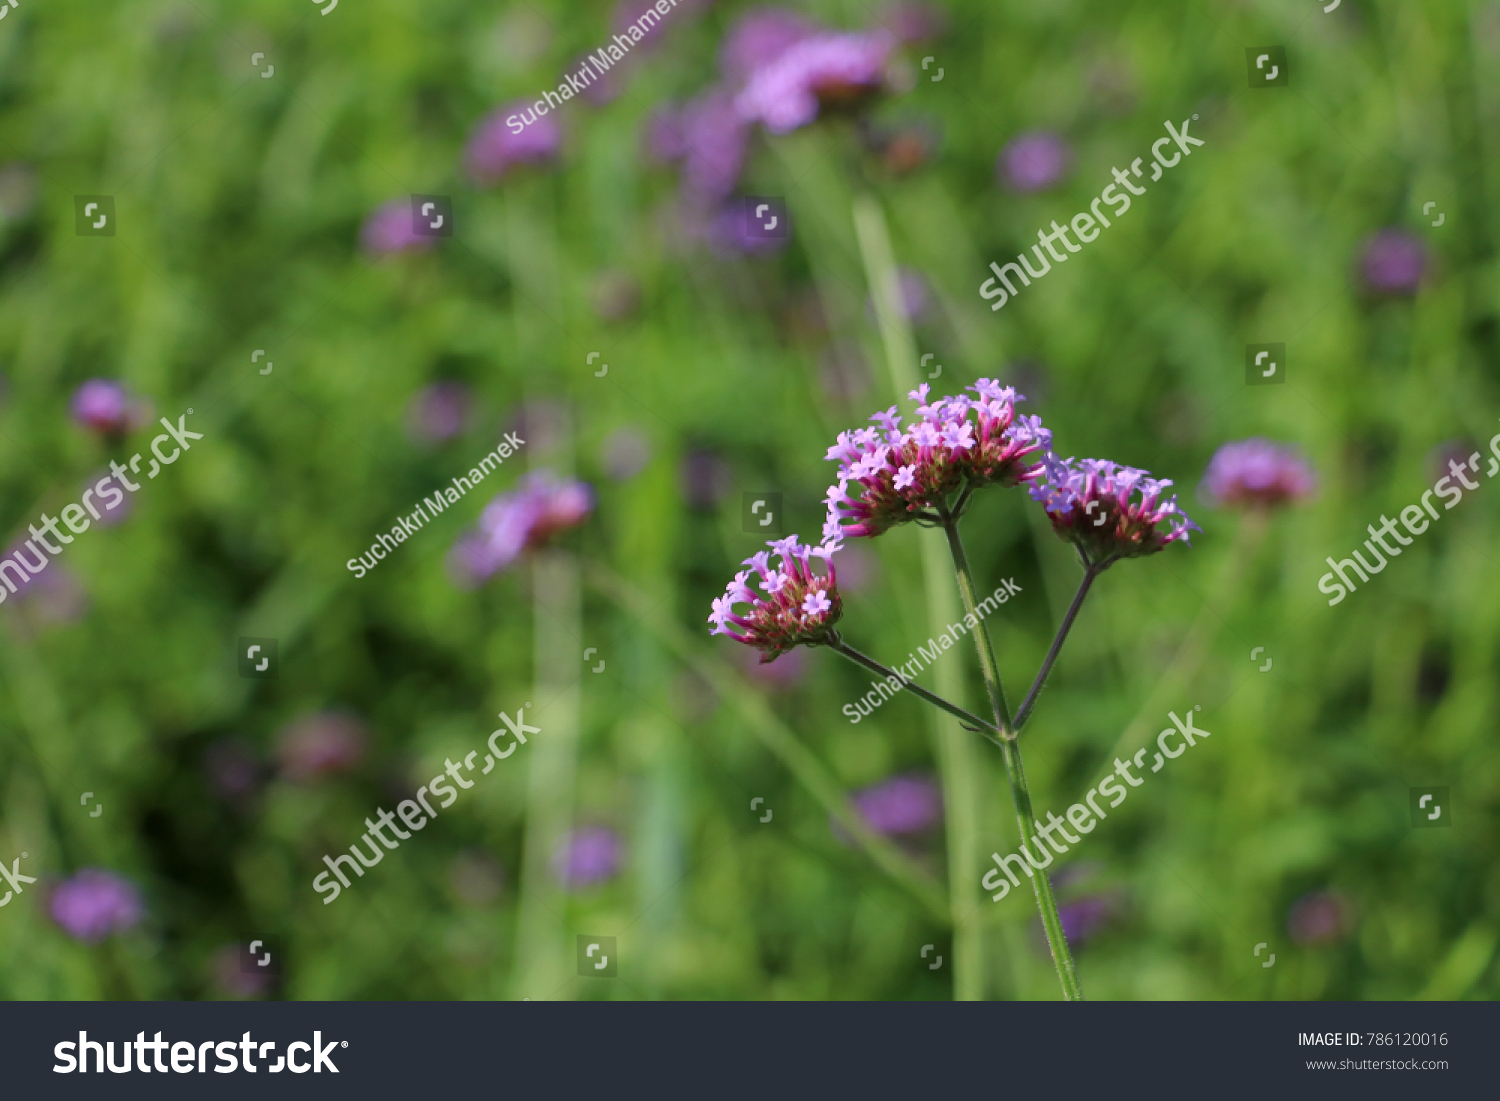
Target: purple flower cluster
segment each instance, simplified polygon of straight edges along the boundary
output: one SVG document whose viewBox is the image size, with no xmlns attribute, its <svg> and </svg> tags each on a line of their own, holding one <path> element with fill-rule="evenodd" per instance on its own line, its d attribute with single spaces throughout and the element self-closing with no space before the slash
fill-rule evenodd
<svg viewBox="0 0 1500 1101">
<path fill-rule="evenodd" d="M 850 798 L 855 810 L 873 832 L 888 836 L 902 836 L 922 832 L 939 824 L 942 819 L 942 801 L 940 788 L 931 775 L 915 773 L 895 776 L 857 792 Z"/>
<path fill-rule="evenodd" d="M 1292 450 L 1262 438 L 1253 438 L 1224 444 L 1215 453 L 1207 467 L 1200 491 L 1202 496 L 1212 504 L 1248 507 L 1272 507 L 1307 498 L 1315 491 L 1316 481 L 1306 460 Z"/>
<path fill-rule="evenodd" d="M 1368 288 L 1376 293 L 1403 296 L 1416 295 L 1427 265 L 1426 247 L 1421 239 L 1401 229 L 1384 229 L 1373 235 L 1366 243 L 1360 259 L 1361 274 Z"/>
<path fill-rule="evenodd" d="M 784 134 L 815 121 L 821 107 L 843 106 L 858 102 L 881 88 L 885 79 L 885 69 L 895 42 L 884 30 L 866 33 L 821 33 L 799 40 L 752 74 L 744 90 L 735 98 L 736 109 L 747 122 L 760 122 L 773 134 Z"/>
<path fill-rule="evenodd" d="M 396 199 L 384 204 L 368 217 L 361 230 L 361 241 L 367 252 L 377 256 L 388 255 L 408 251 L 419 251 L 431 248 L 438 238 L 421 235 L 414 230 L 411 199 Z"/>
<path fill-rule="evenodd" d="M 61 882 L 51 893 L 49 908 L 54 921 L 71 936 L 86 943 L 97 943 L 109 935 L 127 930 L 140 922 L 146 913 L 139 892 L 128 880 L 105 870 L 88 868 Z"/>
<path fill-rule="evenodd" d="M 763 593 L 750 587 L 751 570 L 741 571 L 727 587 L 725 595 L 715 600 L 709 622 L 715 626 L 710 634 L 722 634 L 760 650 L 762 663 L 771 661 L 796 646 L 824 643 L 843 610 L 837 586 L 837 574 L 831 557 L 840 548 L 837 538 L 817 547 L 801 545 L 795 535 L 768 543 L 773 552 L 761 551 L 744 561 L 758 576 Z M 813 574 L 810 563 L 812 557 L 823 558 L 829 570 L 826 577 Z M 744 615 L 736 614 L 735 605 L 748 603 L 752 608 Z M 770 563 L 771 552 L 781 557 L 780 567 L 773 569 Z M 730 625 L 740 628 L 743 634 L 732 630 Z"/>
<path fill-rule="evenodd" d="M 1174 483 L 1168 479 L 1154 479 L 1146 471 L 1105 460 L 1063 460 L 1050 453 L 1042 459 L 1043 478 L 1030 488 L 1031 496 L 1043 503 L 1057 535 L 1076 546 L 1087 564 L 1102 568 L 1120 559 L 1147 556 L 1180 539 L 1188 546 L 1189 530 L 1201 530 L 1177 505 L 1175 494 L 1169 501 L 1161 501 L 1162 492 Z M 1139 493 L 1139 500 L 1131 501 L 1132 493 Z"/>
<path fill-rule="evenodd" d="M 917 519 L 924 510 L 940 506 L 948 495 L 965 484 L 1013 486 L 1036 479 L 1040 469 L 1025 457 L 1051 445 L 1051 434 L 1036 416 L 1016 418 L 1015 403 L 1025 397 L 993 380 L 981 378 L 972 388 L 978 399 L 962 395 L 928 401 L 929 386 L 924 383 L 907 396 L 918 403 L 918 420 L 903 432 L 895 407 L 871 417 L 880 427 L 841 432 L 825 457 L 840 462 L 838 483 L 829 489 L 825 539 L 878 535 L 901 522 Z M 862 487 L 861 497 L 853 498 L 846 493 L 852 483 Z"/>
<path fill-rule="evenodd" d="M 562 480 L 548 470 L 538 470 L 527 475 L 512 492 L 500 494 L 487 505 L 481 515 L 477 531 L 462 537 L 453 549 L 454 566 L 463 579 L 477 584 L 509 566 L 526 550 L 538 545 L 556 532 L 582 523 L 594 507 L 593 492 L 587 484 L 571 480 Z"/>
<path fill-rule="evenodd" d="M 466 170 L 475 181 L 482 184 L 494 184 L 520 165 L 546 165 L 556 158 L 562 143 L 562 128 L 552 115 L 534 116 L 529 103 L 516 101 L 501 106 L 481 120 L 470 137 L 464 156 Z M 524 112 L 535 118 L 517 133 L 505 120 L 520 115 Z"/>
<path fill-rule="evenodd" d="M 562 838 L 553 854 L 552 869 L 559 882 L 571 890 L 587 888 L 608 881 L 618 874 L 623 856 L 623 846 L 617 834 L 606 827 L 596 826 L 578 830 Z"/>
<path fill-rule="evenodd" d="M 1070 149 L 1061 137 L 1049 131 L 1037 131 L 1024 134 L 1011 141 L 1001 152 L 997 165 L 997 173 L 1016 191 L 1027 193 L 1044 189 L 1059 181 L 1067 171 L 1072 159 Z"/>
<path fill-rule="evenodd" d="M 118 436 L 149 421 L 151 417 L 149 410 L 140 400 L 131 397 L 124 385 L 111 380 L 95 378 L 85 381 L 76 389 L 71 402 L 71 413 L 78 423 L 102 435 Z"/>
</svg>

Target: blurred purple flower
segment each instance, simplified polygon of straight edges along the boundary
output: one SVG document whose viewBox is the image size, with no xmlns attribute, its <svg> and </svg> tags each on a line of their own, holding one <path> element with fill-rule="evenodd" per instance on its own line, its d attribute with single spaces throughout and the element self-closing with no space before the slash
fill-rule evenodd
<svg viewBox="0 0 1500 1101">
<path fill-rule="evenodd" d="M 471 393 L 466 385 L 456 382 L 440 382 L 423 387 L 411 400 L 406 410 L 408 431 L 413 438 L 428 443 L 438 443 L 460 435 L 465 428 L 471 403 Z"/>
<path fill-rule="evenodd" d="M 1118 911 L 1118 898 L 1105 894 L 1089 896 L 1059 906 L 1059 916 L 1067 941 L 1074 946 L 1081 945 L 1108 924 Z"/>
<path fill-rule="evenodd" d="M 89 944 L 96 943 L 110 935 L 128 930 L 140 922 L 146 914 L 138 889 L 129 881 L 104 869 L 86 868 L 58 884 L 51 892 L 49 909 L 53 920 L 72 937 Z"/>
<path fill-rule="evenodd" d="M 910 321 L 921 321 L 927 315 L 931 298 L 926 279 L 917 271 L 907 268 L 901 268 L 898 272 L 898 305 L 903 316 Z M 877 320 L 873 295 L 867 296 L 866 307 L 866 318 L 872 324 L 876 324 Z"/>
<path fill-rule="evenodd" d="M 928 41 L 939 37 L 946 28 L 947 17 L 942 9 L 924 0 L 895 0 L 883 6 L 877 18 L 879 24 L 889 30 L 898 41 L 904 44 Z"/>
<path fill-rule="evenodd" d="M 1294 903 L 1289 912 L 1287 922 L 1288 933 L 1296 943 L 1306 946 L 1316 946 L 1331 943 L 1342 938 L 1352 928 L 1352 915 L 1348 904 L 1336 893 L 1329 891 L 1315 891 L 1303 896 Z"/>
<path fill-rule="evenodd" d="M 1066 173 L 1071 162 L 1071 152 L 1065 141 L 1058 135 L 1049 131 L 1036 131 L 1023 134 L 1012 140 L 1002 151 L 997 162 L 997 174 L 1013 189 L 1022 192 L 1031 192 L 1044 189 L 1058 182 Z"/>
<path fill-rule="evenodd" d="M 756 70 L 734 103 L 745 122 L 760 122 L 773 134 L 785 134 L 815 121 L 821 108 L 848 105 L 865 98 L 884 85 L 885 69 L 893 44 L 890 34 L 880 31 L 868 33 L 824 33 L 805 38 L 786 49 L 775 60 Z"/>
<path fill-rule="evenodd" d="M 1308 463 L 1294 450 L 1258 437 L 1222 445 L 1211 459 L 1200 487 L 1200 494 L 1212 505 L 1273 507 L 1302 500 L 1314 493 L 1316 482 Z"/>
<path fill-rule="evenodd" d="M 720 48 L 720 68 L 727 81 L 736 88 L 742 87 L 756 71 L 768 66 L 795 44 L 819 32 L 821 28 L 799 15 L 784 8 L 756 7 L 745 11 L 727 31 Z"/>
<path fill-rule="evenodd" d="M 305 783 L 352 769 L 363 759 L 369 739 L 364 723 L 345 711 L 325 711 L 301 717 L 283 727 L 278 736 L 276 753 L 281 773 L 284 778 L 295 783 Z"/>
<path fill-rule="evenodd" d="M 261 766 L 251 746 L 243 738 L 225 737 L 216 740 L 207 747 L 203 760 L 204 771 L 210 786 L 220 797 L 233 804 L 242 804 L 254 793 L 261 779 Z"/>
<path fill-rule="evenodd" d="M 613 10 L 611 21 L 612 34 L 629 38 L 628 29 L 638 21 L 646 12 L 654 7 L 655 0 L 618 0 Z M 664 20 L 659 19 L 638 30 L 642 36 L 633 49 L 643 54 L 647 53 L 658 45 L 666 24 Z"/>
<path fill-rule="evenodd" d="M 943 815 L 941 792 L 936 780 L 929 774 L 917 772 L 898 775 L 854 793 L 851 797 L 853 808 L 873 832 L 888 836 L 901 836 L 923 832 L 939 824 Z"/>
<path fill-rule="evenodd" d="M 82 383 L 74 393 L 71 403 L 71 411 L 76 422 L 102 435 L 119 435 L 150 420 L 150 412 L 141 401 L 130 396 L 123 385 L 115 381 L 95 378 Z"/>
<path fill-rule="evenodd" d="M 790 233 L 780 237 L 768 237 L 751 231 L 751 215 L 742 199 L 732 199 L 713 213 L 704 232 L 712 248 L 721 256 L 730 256 L 738 254 L 761 255 L 779 252 L 787 246 L 791 238 Z M 691 213 L 686 215 L 691 228 Z"/>
<path fill-rule="evenodd" d="M 616 832 L 604 827 L 587 827 L 568 834 L 559 843 L 553 854 L 552 869 L 559 882 L 567 889 L 575 890 L 588 888 L 612 879 L 618 874 L 623 856 L 623 846 Z"/>
<path fill-rule="evenodd" d="M 640 429 L 627 425 L 614 430 L 604 439 L 602 460 L 606 474 L 613 480 L 626 481 L 636 476 L 651 460 L 651 448 L 649 439 Z"/>
<path fill-rule="evenodd" d="M 34 207 L 37 191 L 35 170 L 29 165 L 24 163 L 13 163 L 0 168 L 0 220 L 18 220 L 26 216 Z"/>
<path fill-rule="evenodd" d="M 683 496 L 690 508 L 703 511 L 711 510 L 730 490 L 733 484 L 732 475 L 726 463 L 716 453 L 700 448 L 689 451 L 682 461 L 679 472 L 680 484 Z"/>
<path fill-rule="evenodd" d="M 559 153 L 562 142 L 562 129 L 553 113 L 538 115 L 534 109 L 535 103 L 516 100 L 502 106 L 481 120 L 472 133 L 464 153 L 466 170 L 478 184 L 496 183 L 513 168 L 520 165 L 541 165 L 553 161 Z"/>
<path fill-rule="evenodd" d="M 1369 288 L 1378 293 L 1409 296 L 1417 293 L 1426 265 L 1426 247 L 1421 239 L 1401 229 L 1383 229 L 1368 239 L 1362 252 L 1360 264 L 1364 280 Z"/>
<path fill-rule="evenodd" d="M 680 129 L 684 160 L 682 182 L 686 197 L 697 204 L 707 206 L 722 200 L 732 193 L 739 181 L 748 142 L 748 129 L 735 109 L 733 98 L 725 92 L 714 90 L 686 105 L 673 123 Z"/>
<path fill-rule="evenodd" d="M 44 563 L 50 561 L 45 554 L 38 552 L 37 557 L 44 565 L 34 573 L 25 569 L 26 578 L 16 589 L 14 596 L 18 602 L 24 602 L 33 609 L 37 620 L 53 623 L 73 622 L 81 618 L 88 606 L 87 598 L 76 576 L 64 565 L 59 563 L 49 570 Z M 5 600 L 14 571 L 8 571 L 4 578 L 5 587 L 0 589 L 0 603 Z M 12 546 L 10 554 L 20 550 L 23 564 L 33 561 L 25 551 L 25 543 Z"/>
<path fill-rule="evenodd" d="M 596 276 L 591 287 L 591 305 L 596 316 L 608 323 L 617 323 L 628 319 L 639 311 L 642 295 L 640 283 L 628 273 L 616 271 L 603 271 Z"/>
<path fill-rule="evenodd" d="M 537 470 L 525 476 L 513 491 L 497 495 L 482 512 L 477 531 L 466 534 L 454 545 L 450 561 L 460 584 L 473 585 L 481 583 L 512 564 L 524 551 L 540 544 L 557 531 L 580 525 L 594 508 L 593 492 L 587 484 L 572 480 L 563 481 L 548 470 Z"/>
<path fill-rule="evenodd" d="M 414 233 L 412 204 L 409 197 L 388 202 L 380 207 L 367 218 L 361 230 L 361 242 L 367 252 L 379 256 L 414 250 L 430 249 L 438 239 Z"/>
</svg>

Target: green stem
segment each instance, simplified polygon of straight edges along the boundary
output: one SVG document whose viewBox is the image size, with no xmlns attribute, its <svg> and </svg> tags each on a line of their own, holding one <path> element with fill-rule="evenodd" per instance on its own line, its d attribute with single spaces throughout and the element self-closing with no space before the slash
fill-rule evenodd
<svg viewBox="0 0 1500 1101">
<path fill-rule="evenodd" d="M 1007 710 L 1002 686 L 983 619 L 978 611 L 971 571 L 955 521 L 945 507 L 944 528 L 958 581 L 959 592 L 967 613 L 976 622 L 972 632 L 981 670 L 997 723 L 1001 730 L 1002 748 L 1022 842 L 1034 852 L 1041 852 L 1028 784 L 1018 743 Z M 1081 1001 L 1083 997 L 1075 965 L 1064 934 L 1056 902 L 1046 873 L 1038 868 L 1031 879 L 1049 946 L 1065 996 L 1070 1001 Z"/>
<path fill-rule="evenodd" d="M 875 672 L 884 678 L 895 678 L 903 688 L 927 702 L 931 703 L 970 724 L 981 732 L 992 731 L 998 735 L 999 730 L 991 723 L 923 688 L 898 671 L 891 669 L 847 644 L 834 632 L 828 646 L 860 665 Z M 990 737 L 996 744 L 1000 744 L 997 738 Z"/>
<path fill-rule="evenodd" d="M 1057 634 L 1028 694 L 1015 716 L 1015 729 L 1018 734 L 1032 711 L 1036 699 L 1045 682 L 1091 586 L 1101 570 L 1093 565 L 1086 567 L 1084 578 L 1066 614 Z"/>
</svg>

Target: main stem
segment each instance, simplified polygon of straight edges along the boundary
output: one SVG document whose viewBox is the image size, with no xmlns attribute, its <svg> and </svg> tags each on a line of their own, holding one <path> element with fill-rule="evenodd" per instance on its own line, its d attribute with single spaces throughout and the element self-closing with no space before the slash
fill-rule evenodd
<svg viewBox="0 0 1500 1101">
<path fill-rule="evenodd" d="M 945 508 L 943 526 L 956 572 L 960 594 L 967 613 L 975 622 L 973 634 L 981 672 L 1001 736 L 1002 749 L 1023 844 L 1038 853 L 1043 842 L 1038 838 L 1027 780 L 1015 732 L 1012 726 L 987 631 L 977 605 L 971 571 L 958 529 L 957 520 Z M 1049 946 L 1065 996 L 1070 1001 L 1083 1001 L 1081 987 L 1063 929 L 1056 901 L 1045 871 L 1037 869 L 1031 879 Z"/>
</svg>

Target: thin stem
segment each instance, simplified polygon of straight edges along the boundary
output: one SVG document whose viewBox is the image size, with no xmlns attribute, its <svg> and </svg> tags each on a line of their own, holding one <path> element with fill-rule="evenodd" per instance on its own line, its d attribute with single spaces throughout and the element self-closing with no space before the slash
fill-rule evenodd
<svg viewBox="0 0 1500 1101">
<path fill-rule="evenodd" d="M 975 620 L 973 635 L 980 665 L 997 723 L 1001 729 L 1002 748 L 1022 842 L 1034 852 L 1042 852 L 1020 749 L 1006 709 L 1005 699 L 984 621 L 978 611 L 971 571 L 955 519 L 945 508 L 946 520 L 944 527 L 957 576 L 960 593 L 968 615 Z M 1083 1001 L 1083 994 L 1048 877 L 1044 871 L 1037 870 L 1031 880 L 1048 942 L 1065 998 L 1070 1001 Z"/>
<path fill-rule="evenodd" d="M 900 672 L 889 668 L 845 643 L 835 632 L 828 645 L 854 662 L 886 678 L 895 677 L 907 691 L 963 720 L 982 732 L 989 731 L 998 734 L 999 730 L 991 723 L 977 716 L 920 686 Z M 991 736 L 991 740 L 999 745 L 999 740 Z"/>
<path fill-rule="evenodd" d="M 1086 569 L 1084 577 L 1032 686 L 1015 717 L 1014 726 L 1018 734 L 1030 715 L 1036 699 L 1052 668 L 1081 607 L 1083 601 L 1100 570 L 1091 566 Z"/>
</svg>

